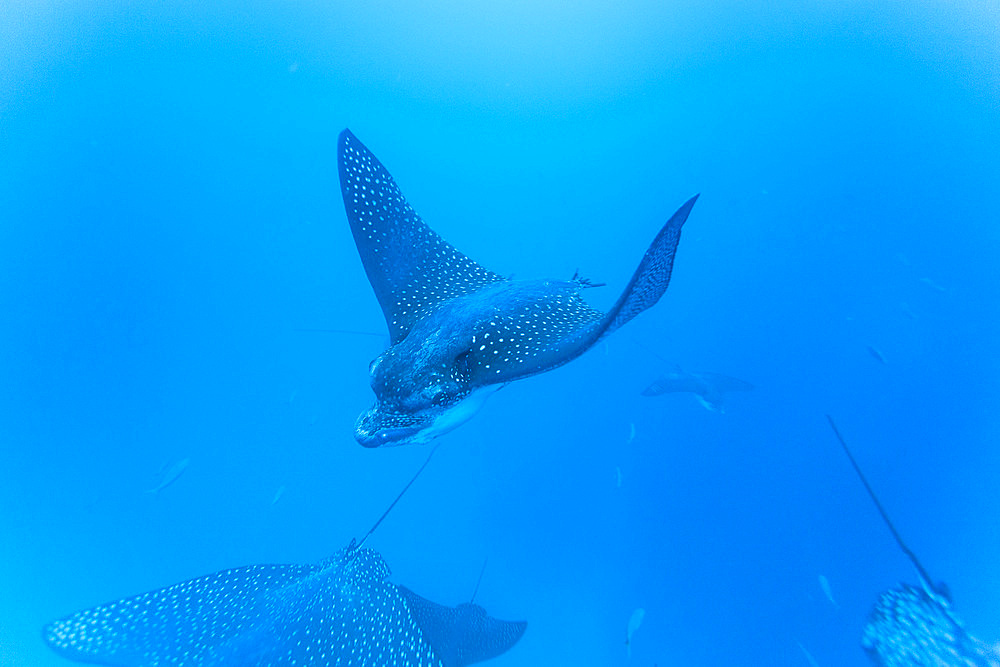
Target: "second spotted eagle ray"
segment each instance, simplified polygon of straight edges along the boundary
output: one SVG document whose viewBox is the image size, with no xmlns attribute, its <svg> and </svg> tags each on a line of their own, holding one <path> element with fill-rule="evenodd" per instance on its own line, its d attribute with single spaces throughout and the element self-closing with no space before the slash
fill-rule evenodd
<svg viewBox="0 0 1000 667">
<path fill-rule="evenodd" d="M 689 372 L 682 370 L 678 365 L 670 372 L 662 375 L 649 385 L 641 392 L 642 396 L 652 397 L 670 393 L 693 393 L 707 410 L 720 413 L 724 411 L 723 399 L 725 393 L 733 391 L 749 391 L 755 388 L 752 384 L 742 380 L 717 373 L 709 372 Z"/>
<path fill-rule="evenodd" d="M 256 565 L 230 569 L 81 611 L 49 624 L 43 631 L 44 642 L 64 657 L 81 662 L 127 667 L 291 666 L 300 665 L 355 667 L 461 667 L 498 656 L 513 646 L 524 633 L 526 623 L 497 620 L 471 601 L 452 608 L 427 600 L 401 585 L 389 582 L 389 567 L 377 552 L 363 546 L 365 539 L 351 544 L 316 564 Z"/>
<path fill-rule="evenodd" d="M 354 437 L 366 447 L 426 442 L 471 418 L 491 392 L 509 382 L 547 371 L 570 361 L 658 301 L 668 286 L 681 229 L 698 196 L 686 201 L 658 233 L 620 297 L 607 314 L 592 308 L 579 294 L 593 283 L 575 276 L 569 280 L 512 280 L 486 269 L 458 251 L 427 226 L 406 201 L 390 173 L 348 129 L 340 134 L 338 153 L 340 180 L 347 216 L 364 268 L 382 309 L 390 334 L 390 347 L 370 365 L 370 382 L 377 399 L 375 405 L 357 420 Z"/>
<path fill-rule="evenodd" d="M 862 646 L 874 664 L 884 667 L 938 666 L 943 667 L 1000 667 L 1000 651 L 968 633 L 952 609 L 950 594 L 945 584 L 941 582 L 934 583 L 929 574 L 914 552 L 906 545 L 865 476 L 832 418 L 826 416 L 843 450 L 898 545 L 917 570 L 920 586 L 903 584 L 882 594 L 871 613 L 863 632 Z"/>
</svg>

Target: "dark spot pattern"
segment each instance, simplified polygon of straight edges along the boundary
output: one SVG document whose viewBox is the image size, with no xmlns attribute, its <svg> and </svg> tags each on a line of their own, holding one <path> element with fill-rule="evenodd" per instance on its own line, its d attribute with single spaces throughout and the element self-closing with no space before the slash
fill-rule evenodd
<svg viewBox="0 0 1000 667">
<path fill-rule="evenodd" d="M 628 285 L 609 314 L 612 318 L 602 335 L 608 335 L 657 302 L 667 289 L 672 273 L 673 263 L 683 224 L 687 219 L 698 197 L 696 194 L 677 210 L 660 231 L 646 252 Z"/>
<path fill-rule="evenodd" d="M 404 586 L 399 586 L 400 591 L 406 599 L 412 614 L 429 642 L 446 665 L 466 665 L 496 657 L 504 653 L 520 640 L 526 629 L 526 623 L 499 620 L 488 616 L 485 610 L 478 605 L 467 603 L 452 607 L 443 606 L 421 597 Z"/>
<path fill-rule="evenodd" d="M 347 215 L 363 264 L 383 311 L 393 344 L 403 339 L 415 323 L 424 317 L 443 301 L 473 292 L 486 285 L 504 280 L 501 276 L 485 269 L 458 251 L 427 226 L 406 201 L 393 178 L 372 154 L 350 131 L 344 130 L 339 140 L 339 164 L 341 187 Z"/>
<path fill-rule="evenodd" d="M 455 667 L 437 654 L 417 623 L 400 588 L 388 581 L 389 568 L 376 551 L 351 547 L 316 565 L 257 565 L 232 569 L 85 610 L 52 623 L 42 631 L 48 646 L 70 659 L 99 664 L 138 667 L 252 665 L 371 667 Z M 467 641 L 463 635 L 452 640 Z"/>
<path fill-rule="evenodd" d="M 885 667 L 941 666 L 956 667 L 997 667 L 1000 663 L 1000 656 L 983 642 L 969 635 L 949 610 L 940 602 L 930 596 L 922 589 L 904 584 L 899 588 L 883 593 L 871 614 L 862 636 L 862 646 L 876 664 Z"/>
</svg>

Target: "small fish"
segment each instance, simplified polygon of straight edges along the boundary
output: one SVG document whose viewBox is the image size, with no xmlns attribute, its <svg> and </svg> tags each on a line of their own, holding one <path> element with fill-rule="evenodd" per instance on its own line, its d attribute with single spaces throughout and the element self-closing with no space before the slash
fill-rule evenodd
<svg viewBox="0 0 1000 667">
<path fill-rule="evenodd" d="M 881 363 L 885 365 L 886 360 L 882 353 L 876 348 L 870 345 L 865 347 L 872 357 Z"/>
<path fill-rule="evenodd" d="M 616 469 L 616 488 L 621 488 L 622 484 L 622 472 L 620 467 L 616 466 L 615 471 Z"/>
<path fill-rule="evenodd" d="M 796 642 L 811 667 L 819 667 L 819 664 L 801 642 Z"/>
<path fill-rule="evenodd" d="M 820 586 L 828 600 L 837 608 L 839 609 L 839 604 L 835 600 L 833 596 L 829 581 L 824 575 L 820 574 L 818 578 Z"/>
<path fill-rule="evenodd" d="M 276 490 L 272 499 L 271 504 L 273 506 L 280 500 L 284 494 L 286 489 L 286 485 L 280 485 Z"/>
<path fill-rule="evenodd" d="M 920 278 L 920 282 L 926 285 L 939 292 L 946 292 L 947 288 L 937 283 L 930 278 L 925 277 Z"/>
<path fill-rule="evenodd" d="M 638 630 L 644 620 L 645 612 L 644 608 L 636 608 L 632 613 L 628 622 L 626 643 L 629 660 L 631 657 L 631 644 L 634 633 Z"/>
<path fill-rule="evenodd" d="M 630 423 L 630 431 L 628 439 L 626 444 L 631 444 L 635 438 L 636 434 L 636 428 L 634 423 Z"/>
<path fill-rule="evenodd" d="M 146 493 L 154 494 L 158 493 L 172 484 L 183 474 L 190 464 L 190 458 L 184 458 L 168 466 L 163 473 L 160 483 L 155 487 L 146 491 Z"/>
</svg>

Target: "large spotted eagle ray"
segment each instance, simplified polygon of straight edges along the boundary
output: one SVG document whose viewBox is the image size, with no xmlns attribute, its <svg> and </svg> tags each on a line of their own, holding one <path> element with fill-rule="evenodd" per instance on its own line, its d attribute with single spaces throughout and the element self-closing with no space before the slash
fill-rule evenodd
<svg viewBox="0 0 1000 667">
<path fill-rule="evenodd" d="M 526 623 L 497 620 L 471 601 L 451 608 L 425 599 L 404 586 L 390 583 L 388 566 L 378 553 L 362 544 L 388 513 L 388 509 L 360 543 L 352 542 L 332 556 L 316 564 L 258 565 L 230 569 L 78 612 L 44 627 L 44 642 L 63 656 L 76 661 L 123 667 L 227 666 L 458 667 L 493 658 L 511 648 L 524 634 Z"/>
<path fill-rule="evenodd" d="M 915 554 L 904 542 L 865 476 L 832 418 L 827 414 L 828 421 L 855 471 L 901 550 L 916 568 L 921 585 L 917 587 L 905 583 L 882 594 L 871 613 L 863 632 L 862 645 L 874 664 L 884 667 L 1000 667 L 1000 651 L 968 633 L 952 610 L 950 594 L 945 584 L 934 582 Z"/>
<path fill-rule="evenodd" d="M 389 327 L 390 347 L 370 364 L 370 379 L 377 403 L 356 422 L 355 438 L 366 447 L 426 442 L 471 418 L 491 391 L 509 382 L 547 371 L 570 361 L 658 301 L 667 288 L 681 230 L 698 196 L 688 200 L 665 224 L 645 254 L 627 287 L 607 314 L 588 306 L 579 293 L 593 284 L 575 276 L 569 280 L 512 280 L 487 270 L 454 248 L 426 225 L 406 201 L 389 172 L 348 129 L 340 134 L 338 154 L 341 189 L 349 222 L 363 264 Z"/>
</svg>

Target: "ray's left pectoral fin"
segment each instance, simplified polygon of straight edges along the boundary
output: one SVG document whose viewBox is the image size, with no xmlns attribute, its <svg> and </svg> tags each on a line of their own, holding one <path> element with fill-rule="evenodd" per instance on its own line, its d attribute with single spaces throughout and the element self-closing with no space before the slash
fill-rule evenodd
<svg viewBox="0 0 1000 667">
<path fill-rule="evenodd" d="M 494 658 L 506 652 L 518 642 L 526 630 L 526 622 L 503 621 L 489 616 L 482 607 L 469 603 L 453 607 L 444 606 L 423 598 L 402 585 L 396 585 L 410 610 L 413 619 L 430 645 L 445 667 L 461 667 Z"/>
<path fill-rule="evenodd" d="M 412 326 L 442 301 L 473 292 L 483 286 L 504 280 L 501 276 L 484 268 L 457 250 L 427 226 L 406 200 L 396 182 L 379 160 L 346 128 L 339 137 L 338 160 L 342 194 L 346 212 L 362 263 L 385 316 L 392 345 L 405 338 Z"/>
<path fill-rule="evenodd" d="M 261 592 L 281 588 L 309 574 L 315 568 L 299 565 L 256 565 L 223 571 L 78 612 L 47 625 L 43 630 L 43 639 L 48 646 L 68 659 L 95 664 L 122 666 L 164 664 L 199 664 L 215 648 L 247 631 L 253 624 L 247 613 Z"/>
</svg>

